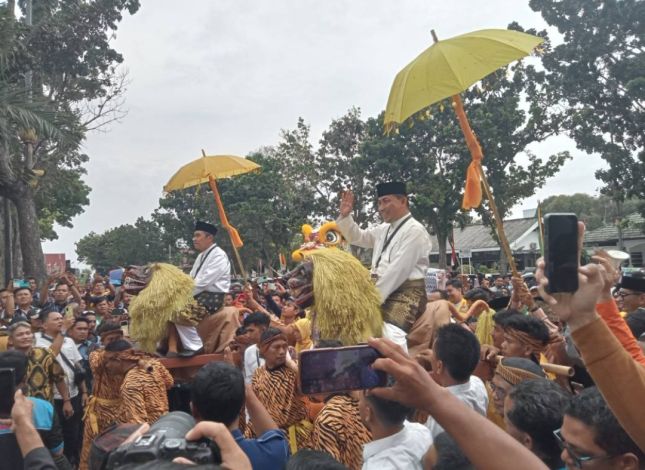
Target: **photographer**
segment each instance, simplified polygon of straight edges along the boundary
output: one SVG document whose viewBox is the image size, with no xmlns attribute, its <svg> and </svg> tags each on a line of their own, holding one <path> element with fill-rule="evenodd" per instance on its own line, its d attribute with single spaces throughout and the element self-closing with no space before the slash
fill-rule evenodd
<svg viewBox="0 0 645 470">
<path fill-rule="evenodd" d="M 63 452 L 64 447 L 62 433 L 57 416 L 51 403 L 38 398 L 24 396 L 21 389 L 25 384 L 28 361 L 25 355 L 17 351 L 0 353 L 0 368 L 13 369 L 15 392 L 13 406 L 11 410 L 11 419 L 0 420 L 0 455 L 2 459 L 2 468 L 48 469 L 72 469 Z M 2 389 L 0 395 L 6 396 L 14 393 L 12 389 L 6 390 Z M 1 410 L 5 413 L 10 410 Z"/>
</svg>

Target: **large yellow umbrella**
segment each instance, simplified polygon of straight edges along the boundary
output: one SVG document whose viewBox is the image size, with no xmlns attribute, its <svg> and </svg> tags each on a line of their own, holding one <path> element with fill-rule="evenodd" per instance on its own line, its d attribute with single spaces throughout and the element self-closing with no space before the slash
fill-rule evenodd
<svg viewBox="0 0 645 470">
<path fill-rule="evenodd" d="M 483 154 L 478 141 L 468 122 L 459 94 L 483 78 L 501 67 L 530 54 L 544 39 L 535 36 L 511 30 L 491 29 L 472 32 L 439 42 L 433 30 L 432 34 L 435 44 L 424 51 L 397 74 L 391 89 L 385 113 L 384 122 L 386 132 L 390 131 L 415 113 L 445 98 L 451 97 L 463 133 L 472 158 L 467 174 L 466 185 L 462 207 L 466 209 L 477 207 L 481 204 L 483 186 L 489 200 L 494 216 L 501 244 L 513 272 L 517 272 L 510 246 L 504 232 L 502 222 L 481 164 Z"/>
<path fill-rule="evenodd" d="M 164 187 L 164 191 L 168 192 L 190 188 L 208 182 L 214 196 L 222 226 L 229 234 L 234 252 L 243 277 L 246 278 L 246 273 L 238 249 L 244 245 L 238 232 L 228 221 L 217 186 L 216 180 L 230 177 L 259 170 L 261 167 L 255 163 L 242 157 L 230 155 L 223 155 L 207 156 L 202 149 L 202 157 L 195 160 L 183 166 L 175 173 Z"/>
</svg>

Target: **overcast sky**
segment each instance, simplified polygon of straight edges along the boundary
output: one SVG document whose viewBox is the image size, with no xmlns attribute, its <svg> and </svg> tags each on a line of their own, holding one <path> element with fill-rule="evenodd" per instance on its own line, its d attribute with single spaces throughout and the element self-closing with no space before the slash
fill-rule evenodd
<svg viewBox="0 0 645 470">
<path fill-rule="evenodd" d="M 68 259 L 76 260 L 75 242 L 91 231 L 98 232 L 148 216 L 157 207 L 163 185 L 180 166 L 199 156 L 202 148 L 209 154 L 247 154 L 261 146 L 276 144 L 281 129 L 293 128 L 300 115 L 310 124 L 315 141 L 330 122 L 353 106 L 360 107 L 364 118 L 378 114 L 385 106 L 392 82 L 397 72 L 431 43 L 430 29 L 436 29 L 440 39 L 483 28 L 504 28 L 513 20 L 527 27 L 545 28 L 542 18 L 528 7 L 528 0 L 385 1 L 381 0 L 294 0 L 288 1 L 192 0 L 188 2 L 142 0 L 141 10 L 133 16 L 125 16 L 113 45 L 123 54 L 131 83 L 125 98 L 128 115 L 105 133 L 96 132 L 88 136 L 85 149 L 90 157 L 86 181 L 92 189 L 90 203 L 83 214 L 73 219 L 74 229 L 58 228 L 59 240 L 44 243 L 45 253 L 65 252 Z M 593 175 L 601 165 L 601 159 L 578 152 L 568 138 L 556 137 L 531 149 L 543 155 L 569 149 L 575 157 L 535 195 L 514 209 L 513 216 L 521 216 L 522 209 L 535 207 L 536 201 L 553 194 L 595 193 L 599 185 Z"/>
</svg>

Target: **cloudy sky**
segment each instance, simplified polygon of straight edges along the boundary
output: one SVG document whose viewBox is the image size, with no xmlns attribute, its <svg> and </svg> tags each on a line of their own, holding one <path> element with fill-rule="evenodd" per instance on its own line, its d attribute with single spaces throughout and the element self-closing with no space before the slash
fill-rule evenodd
<svg viewBox="0 0 645 470">
<path fill-rule="evenodd" d="M 132 17 L 126 16 L 118 31 L 114 46 L 123 54 L 131 83 L 126 95 L 127 116 L 119 123 L 113 124 L 107 133 L 95 132 L 88 137 L 85 150 L 90 156 L 86 181 L 93 188 L 86 212 L 73 220 L 73 229 L 58 229 L 59 239 L 44 245 L 45 253 L 62 252 L 75 261 L 75 242 L 91 231 L 100 232 L 117 225 L 134 222 L 138 216 L 146 217 L 157 207 L 163 186 L 179 166 L 199 156 L 202 147 L 210 154 L 226 153 L 245 155 L 261 146 L 277 143 L 281 129 L 293 128 L 300 115 L 311 125 L 315 140 L 334 118 L 341 116 L 352 106 L 360 107 L 364 117 L 377 115 L 385 106 L 391 84 L 397 72 L 431 43 L 430 29 L 436 29 L 440 39 L 483 28 L 505 28 L 510 21 L 517 21 L 525 27 L 545 28 L 542 18 L 528 8 L 528 0 L 385 1 L 381 0 L 275 0 L 271 1 L 209 0 L 174 1 L 162 0 L 142 0 L 142 8 Z M 531 149 L 544 156 L 568 148 L 575 157 L 533 197 L 515 208 L 513 215 L 521 217 L 522 209 L 535 207 L 536 201 L 553 194 L 595 193 L 599 185 L 593 174 L 601 165 L 601 159 L 578 152 L 568 138 L 556 137 Z"/>
</svg>

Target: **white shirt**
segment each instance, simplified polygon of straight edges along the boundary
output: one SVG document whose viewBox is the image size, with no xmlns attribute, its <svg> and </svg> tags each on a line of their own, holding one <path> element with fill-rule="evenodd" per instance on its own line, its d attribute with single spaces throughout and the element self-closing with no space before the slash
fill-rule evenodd
<svg viewBox="0 0 645 470">
<path fill-rule="evenodd" d="M 476 376 L 472 375 L 467 383 L 446 387 L 451 393 L 468 406 L 485 417 L 488 405 L 488 395 L 484 383 Z M 426 424 L 431 433 L 433 439 L 444 430 L 432 417 L 429 417 Z"/>
<path fill-rule="evenodd" d="M 417 423 L 411 423 L 406 421 L 402 430 L 393 435 L 365 444 L 363 450 L 363 463 L 362 470 L 423 470 L 422 460 L 433 441 L 430 431 L 424 425 Z"/>
<path fill-rule="evenodd" d="M 72 398 L 78 396 L 79 390 L 74 381 L 74 371 L 63 359 L 59 353 L 56 358 L 65 373 L 65 382 L 69 391 L 69 397 Z M 65 355 L 68 360 L 73 364 L 75 364 L 82 361 L 82 357 L 75 343 L 71 338 L 65 337 L 61 349 L 61 353 Z M 50 340 L 43 338 L 42 333 L 39 332 L 35 334 L 36 341 L 34 346 L 49 349 L 52 343 Z M 54 399 L 63 400 L 56 386 L 54 389 Z"/>
<path fill-rule="evenodd" d="M 225 252 L 218 246 L 213 245 L 197 256 L 190 274 L 194 281 L 195 285 L 193 295 L 196 295 L 202 292 L 212 292 L 227 293 L 230 289 L 230 276 L 231 268 L 229 259 Z M 197 271 L 204 258 L 206 258 L 198 273 Z"/>
<path fill-rule="evenodd" d="M 363 230 L 356 224 L 351 215 L 336 220 L 338 227 L 349 243 L 356 246 L 373 249 L 372 262 L 372 273 L 377 276 L 376 286 L 380 293 L 383 302 L 407 280 L 425 279 L 425 272 L 430 267 L 429 258 L 431 247 L 431 239 L 425 227 L 414 218 L 410 218 L 395 234 L 381 255 L 381 251 L 386 240 L 409 215 L 409 214 L 390 224 L 386 223 Z M 380 255 L 380 262 L 376 265 Z"/>
<path fill-rule="evenodd" d="M 245 384 L 251 384 L 253 375 L 256 369 L 261 366 L 264 365 L 265 361 L 264 359 L 260 357 L 259 349 L 257 345 L 253 344 L 248 347 L 245 351 L 244 358 L 244 378 Z"/>
</svg>

